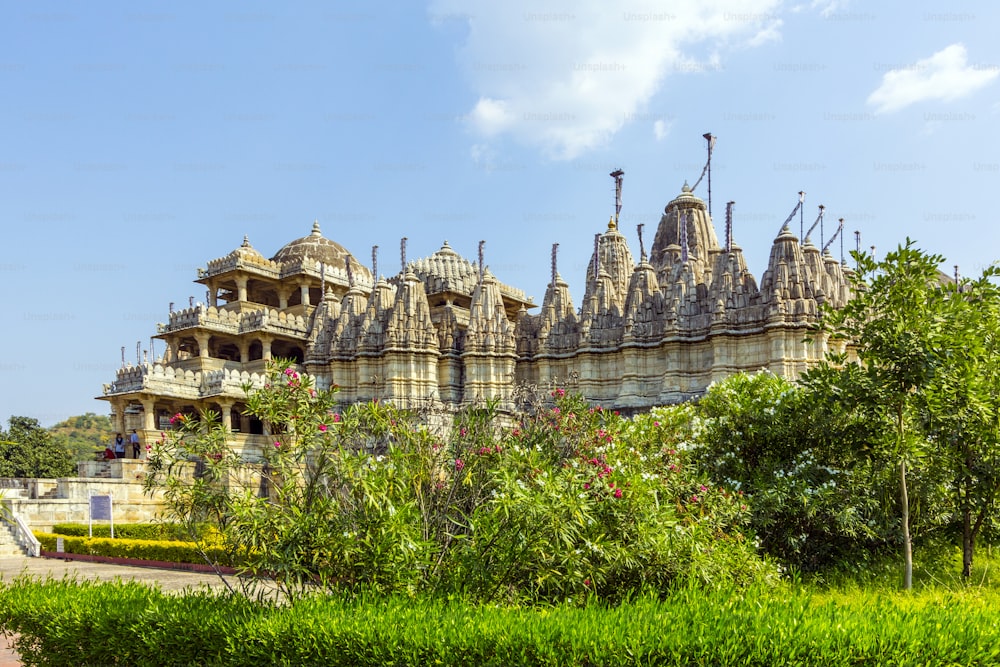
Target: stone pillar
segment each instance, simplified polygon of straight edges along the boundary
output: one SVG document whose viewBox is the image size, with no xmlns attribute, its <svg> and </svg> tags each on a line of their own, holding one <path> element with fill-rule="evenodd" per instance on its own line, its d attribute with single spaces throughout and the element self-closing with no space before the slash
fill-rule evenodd
<svg viewBox="0 0 1000 667">
<path fill-rule="evenodd" d="M 237 298 L 239 302 L 244 302 L 248 300 L 248 279 L 245 277 L 236 277 L 237 293 Z"/>
<path fill-rule="evenodd" d="M 308 283 L 302 283 L 300 286 L 301 301 L 302 305 L 307 306 L 311 305 L 310 301 L 309 288 Z"/>
<path fill-rule="evenodd" d="M 231 410 L 235 402 L 231 400 L 219 400 L 220 411 L 221 415 L 221 424 L 226 432 L 232 432 L 232 425 Z"/>
<path fill-rule="evenodd" d="M 210 356 L 209 351 L 209 343 L 210 337 L 208 333 L 200 332 L 194 334 L 199 347 L 199 358 L 207 358 Z"/>
<path fill-rule="evenodd" d="M 250 341 L 241 339 L 237 341 L 238 346 L 240 355 L 240 362 L 246 364 L 249 360 Z"/>
<path fill-rule="evenodd" d="M 218 291 L 214 283 L 214 282 L 208 284 L 208 305 L 213 308 L 218 308 Z"/>
<path fill-rule="evenodd" d="M 288 307 L 288 301 L 290 294 L 290 290 L 285 287 L 279 287 L 277 291 L 278 292 L 279 306 L 280 309 L 284 309 Z"/>
<path fill-rule="evenodd" d="M 262 336 L 260 340 L 262 347 L 262 360 L 266 361 L 270 361 L 272 357 L 271 346 L 272 340 L 270 336 Z"/>
<path fill-rule="evenodd" d="M 157 429 L 157 425 L 155 419 L 155 400 L 151 398 L 144 398 L 140 400 L 143 407 L 144 414 L 143 429 L 149 431 L 153 431 Z"/>
</svg>

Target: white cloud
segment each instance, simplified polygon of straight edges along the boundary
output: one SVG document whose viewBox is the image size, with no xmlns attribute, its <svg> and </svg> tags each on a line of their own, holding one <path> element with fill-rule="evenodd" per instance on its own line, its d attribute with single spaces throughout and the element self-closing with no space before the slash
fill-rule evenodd
<svg viewBox="0 0 1000 667">
<path fill-rule="evenodd" d="M 828 18 L 834 15 L 839 11 L 843 10 L 849 4 L 849 0 L 813 0 L 811 7 L 814 9 L 818 9 L 820 14 L 824 18 Z"/>
<path fill-rule="evenodd" d="M 656 120 L 653 125 L 653 129 L 654 135 L 657 141 L 662 141 L 669 133 L 671 127 L 671 123 L 666 122 L 662 120 Z"/>
<path fill-rule="evenodd" d="M 967 95 L 987 85 L 997 77 L 998 71 L 994 68 L 978 68 L 967 64 L 967 53 L 963 44 L 955 43 L 912 65 L 893 69 L 884 74 L 881 85 L 868 96 L 867 104 L 875 106 L 876 113 L 890 113 L 922 101 L 931 100 L 951 101 Z"/>
<path fill-rule="evenodd" d="M 650 100 L 672 73 L 709 76 L 721 69 L 719 52 L 736 47 L 746 48 L 780 38 L 777 12 L 782 0 L 679 0 L 666 4 L 652 0 L 633 0 L 619 5 L 595 0 L 551 0 L 543 4 L 528 0 L 430 0 L 430 16 L 461 14 L 468 17 L 468 34 L 456 55 L 478 100 L 469 114 L 469 126 L 483 137 L 506 135 L 521 143 L 537 147 L 555 159 L 571 159 L 606 142 L 628 122 L 642 118 Z"/>
</svg>

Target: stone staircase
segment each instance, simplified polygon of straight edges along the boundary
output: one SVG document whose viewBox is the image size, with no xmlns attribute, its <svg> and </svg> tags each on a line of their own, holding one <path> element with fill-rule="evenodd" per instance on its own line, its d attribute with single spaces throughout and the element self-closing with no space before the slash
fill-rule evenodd
<svg viewBox="0 0 1000 667">
<path fill-rule="evenodd" d="M 0 558 L 5 558 L 17 556 L 26 556 L 25 552 L 15 539 L 13 529 L 11 525 L 4 521 L 0 520 Z"/>
</svg>

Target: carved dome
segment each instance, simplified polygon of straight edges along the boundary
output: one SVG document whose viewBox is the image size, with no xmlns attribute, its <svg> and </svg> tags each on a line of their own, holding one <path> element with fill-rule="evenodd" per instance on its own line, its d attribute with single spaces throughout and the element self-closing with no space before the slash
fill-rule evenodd
<svg viewBox="0 0 1000 667">
<path fill-rule="evenodd" d="M 247 236 L 245 235 L 241 246 L 230 253 L 227 257 L 257 262 L 265 262 L 267 261 L 262 254 L 253 247 L 250 243 Z"/>
<path fill-rule="evenodd" d="M 471 295 L 478 282 L 478 268 L 470 261 L 462 257 L 445 241 L 443 245 L 439 250 L 429 257 L 410 262 L 409 266 L 421 280 L 427 284 L 428 293 L 455 292 Z"/>
<path fill-rule="evenodd" d="M 284 263 L 291 263 L 299 261 L 307 257 L 314 261 L 318 261 L 330 267 L 341 269 L 345 267 L 346 257 L 351 257 L 352 268 L 356 275 L 370 276 L 370 271 L 363 265 L 343 246 L 323 236 L 318 221 L 313 223 L 310 235 L 291 241 L 283 247 L 271 258 L 273 262 Z"/>
</svg>

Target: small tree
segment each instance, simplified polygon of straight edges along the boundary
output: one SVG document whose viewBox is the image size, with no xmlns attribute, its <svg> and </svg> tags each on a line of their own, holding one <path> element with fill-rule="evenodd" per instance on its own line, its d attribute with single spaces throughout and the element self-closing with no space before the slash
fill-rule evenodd
<svg viewBox="0 0 1000 667">
<path fill-rule="evenodd" d="M 869 399 L 872 409 L 892 419 L 894 435 L 886 452 L 896 464 L 904 563 L 904 589 L 912 588 L 912 540 L 910 526 L 911 505 L 907 477 L 908 466 L 917 462 L 926 450 L 920 427 L 919 408 L 941 362 L 939 353 L 948 334 L 944 315 L 946 301 L 938 267 L 945 258 L 921 252 L 909 239 L 879 262 L 865 253 L 855 253 L 858 269 L 855 275 L 854 296 L 842 310 L 828 310 L 822 324 L 834 337 L 848 340 L 856 351 L 861 371 L 868 376 Z M 845 359 L 833 359 L 835 364 L 843 364 Z"/>
<path fill-rule="evenodd" d="M 949 472 L 961 528 L 962 560 L 962 577 L 968 579 L 971 575 L 975 543 L 987 521 L 995 511 L 1000 489 L 1000 340 L 1000 291 L 993 282 L 1000 273 L 996 267 L 990 267 L 977 279 L 951 285 L 946 290 L 944 317 L 948 334 L 942 342 L 937 370 L 925 395 L 925 422 L 928 433 L 936 446 L 939 459 Z"/>
</svg>

